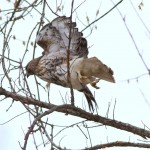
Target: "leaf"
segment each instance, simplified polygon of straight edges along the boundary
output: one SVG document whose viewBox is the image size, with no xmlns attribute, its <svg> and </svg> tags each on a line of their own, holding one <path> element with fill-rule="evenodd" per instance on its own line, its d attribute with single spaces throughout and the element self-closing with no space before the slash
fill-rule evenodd
<svg viewBox="0 0 150 150">
<path fill-rule="evenodd" d="M 99 13 L 99 10 L 97 10 L 96 15 L 97 17 Z"/>
<path fill-rule="evenodd" d="M 90 17 L 86 16 L 86 19 L 89 24 L 89 18 Z"/>
<path fill-rule="evenodd" d="M 33 42 L 31 42 L 31 46 L 33 46 Z"/>
<path fill-rule="evenodd" d="M 15 10 L 17 8 L 19 4 L 18 0 L 15 0 L 14 5 Z"/>
<path fill-rule="evenodd" d="M 142 6 L 144 6 L 144 3 L 142 2 L 139 4 Z"/>
<path fill-rule="evenodd" d="M 23 43 L 24 46 L 26 44 L 24 40 Z"/>
<path fill-rule="evenodd" d="M 13 37 L 14 41 L 16 38 L 14 34 Z"/>
<path fill-rule="evenodd" d="M 142 10 L 140 5 L 138 6 L 139 10 Z"/>
<path fill-rule="evenodd" d="M 57 7 L 57 11 L 61 12 L 61 8 L 59 7 Z"/>
</svg>

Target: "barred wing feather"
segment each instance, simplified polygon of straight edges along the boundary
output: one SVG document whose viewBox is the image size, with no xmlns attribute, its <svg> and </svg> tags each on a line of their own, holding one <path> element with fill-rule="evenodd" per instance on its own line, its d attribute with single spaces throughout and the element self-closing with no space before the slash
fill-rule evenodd
<svg viewBox="0 0 150 150">
<path fill-rule="evenodd" d="M 36 40 L 39 46 L 41 46 L 44 50 L 46 54 L 50 53 L 54 53 L 58 51 L 64 52 L 66 55 L 66 51 L 69 47 L 70 51 L 70 55 L 82 57 L 87 57 L 88 53 L 87 42 L 85 38 L 83 38 L 83 34 L 77 30 L 79 29 L 77 28 L 76 27 L 76 23 L 71 21 L 71 19 L 70 17 L 60 16 L 62 17 L 58 17 L 52 21 L 52 22 L 45 25 L 38 34 Z M 70 42 L 70 46 L 69 44 Z"/>
</svg>

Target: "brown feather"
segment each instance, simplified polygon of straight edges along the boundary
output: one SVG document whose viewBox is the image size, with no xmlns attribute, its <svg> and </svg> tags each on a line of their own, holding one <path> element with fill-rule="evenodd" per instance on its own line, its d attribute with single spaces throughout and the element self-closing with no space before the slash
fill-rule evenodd
<svg viewBox="0 0 150 150">
<path fill-rule="evenodd" d="M 93 58 L 85 58 L 82 62 L 82 64 L 81 64 L 79 69 L 81 73 L 81 75 L 89 77 L 93 76 L 107 81 L 112 82 L 113 82 L 114 84 L 115 80 L 113 76 L 113 72 L 112 69 L 107 66 L 108 65 L 103 64 L 100 60 L 95 57 L 91 57 Z"/>
</svg>

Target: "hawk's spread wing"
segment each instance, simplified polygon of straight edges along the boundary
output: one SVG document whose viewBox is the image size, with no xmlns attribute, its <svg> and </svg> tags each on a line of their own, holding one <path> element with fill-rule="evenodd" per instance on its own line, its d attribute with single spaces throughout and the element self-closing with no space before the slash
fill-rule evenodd
<svg viewBox="0 0 150 150">
<path fill-rule="evenodd" d="M 72 56 L 85 57 L 87 57 L 88 53 L 87 42 L 85 38 L 83 38 L 83 34 L 77 30 L 79 29 L 77 28 L 76 27 L 76 23 L 71 21 L 71 19 L 70 17 L 60 16 L 62 17 L 58 17 L 52 21 L 52 22 L 45 25 L 38 34 L 36 38 L 36 40 L 39 46 L 40 46 L 43 48 L 46 55 L 51 53 L 52 54 L 59 52 L 66 55 L 66 52 L 69 47 L 71 57 Z"/>
</svg>

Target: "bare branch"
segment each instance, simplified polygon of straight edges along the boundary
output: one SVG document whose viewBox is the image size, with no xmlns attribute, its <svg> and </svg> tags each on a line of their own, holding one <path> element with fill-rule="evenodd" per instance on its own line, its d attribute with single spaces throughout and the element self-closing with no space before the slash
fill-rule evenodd
<svg viewBox="0 0 150 150">
<path fill-rule="evenodd" d="M 71 36 L 72 25 L 70 26 L 69 35 L 69 41 L 67 51 L 66 50 L 67 56 L 67 78 L 68 82 L 70 85 L 71 99 L 71 103 L 74 107 L 74 94 L 71 81 L 70 70 L 70 49 L 72 34 Z M 71 23 L 72 20 L 72 16 L 74 4 L 74 0 L 72 0 L 71 7 L 70 22 L 71 24 L 72 22 Z"/>
<path fill-rule="evenodd" d="M 57 112 L 61 112 L 67 114 L 71 114 L 69 115 L 75 116 L 86 119 L 90 121 L 93 121 L 99 123 L 103 123 L 101 124 L 109 126 L 122 130 L 127 131 L 140 136 L 146 139 L 146 138 L 150 138 L 150 131 L 137 127 L 127 123 L 124 123 L 120 121 L 110 119 L 97 115 L 95 115 L 91 113 L 89 113 L 79 108 L 77 108 L 71 105 L 62 105 L 62 106 L 58 108 L 60 109 L 56 109 Z M 39 101 L 35 99 L 28 97 L 23 96 L 18 94 L 7 91 L 4 89 L 0 87 L 0 95 L 3 95 L 7 97 L 11 98 L 16 101 L 20 101 L 20 102 L 25 104 L 38 106 L 44 108 L 50 109 L 56 107 L 56 105 L 47 103 L 42 101 Z"/>
<path fill-rule="evenodd" d="M 131 147 L 146 148 L 150 148 L 150 144 L 136 143 L 129 142 L 119 141 L 115 141 L 117 142 L 113 142 L 104 144 L 97 145 L 90 148 L 91 147 L 87 148 L 81 150 L 90 150 L 101 149 L 113 147 Z"/>
</svg>

